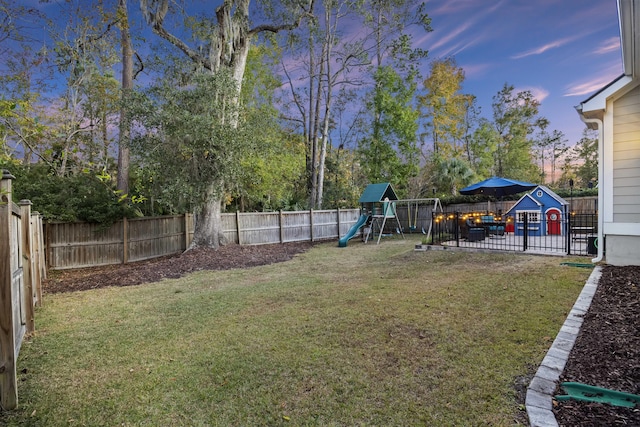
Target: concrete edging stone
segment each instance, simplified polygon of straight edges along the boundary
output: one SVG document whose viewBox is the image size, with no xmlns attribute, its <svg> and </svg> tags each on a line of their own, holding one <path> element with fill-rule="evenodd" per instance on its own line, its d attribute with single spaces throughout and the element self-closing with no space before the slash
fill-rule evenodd
<svg viewBox="0 0 640 427">
<path fill-rule="evenodd" d="M 553 411 L 553 394 L 560 376 L 564 369 L 570 352 L 574 345 L 582 324 L 584 315 L 587 311 L 595 294 L 602 272 L 602 268 L 596 265 L 554 341 L 540 365 L 527 390 L 525 404 L 531 427 L 559 427 Z"/>
</svg>

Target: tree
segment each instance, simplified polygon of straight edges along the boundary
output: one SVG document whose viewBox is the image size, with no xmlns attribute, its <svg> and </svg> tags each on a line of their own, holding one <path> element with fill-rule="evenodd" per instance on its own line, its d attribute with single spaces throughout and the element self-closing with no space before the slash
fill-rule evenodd
<svg viewBox="0 0 640 427">
<path fill-rule="evenodd" d="M 361 164 L 366 175 L 372 182 L 383 180 L 392 181 L 399 193 L 406 193 L 409 179 L 418 174 L 417 120 L 418 111 L 415 105 L 415 96 L 420 75 L 418 63 L 427 56 L 427 51 L 412 46 L 412 37 L 407 29 L 414 26 L 426 31 L 431 31 L 430 19 L 424 10 L 424 2 L 416 8 L 413 2 L 398 0 L 393 1 L 373 0 L 365 3 L 363 10 L 366 26 L 371 29 L 373 42 L 374 60 L 371 70 L 373 85 L 366 104 L 367 118 L 364 122 L 367 130 L 363 132 L 363 137 L 359 142 L 359 150 L 362 156 Z"/>
<path fill-rule="evenodd" d="M 470 163 L 477 176 L 482 177 L 489 177 L 497 174 L 495 167 L 495 153 L 497 152 L 500 136 L 492 122 L 485 118 L 480 120 L 479 125 L 474 132 L 469 145 L 470 157 Z"/>
<path fill-rule="evenodd" d="M 24 5 L 17 4 L 14 0 L 0 0 L 0 56 L 7 58 L 12 52 L 11 42 L 16 42 L 20 43 L 32 41 L 30 34 L 29 27 L 32 20 L 39 20 L 43 17 L 35 8 Z"/>
<path fill-rule="evenodd" d="M 294 40 L 296 65 L 302 64 L 303 72 L 297 76 L 306 83 L 301 86 L 294 84 L 292 72 L 283 62 L 283 70 L 287 78 L 293 102 L 294 112 L 289 114 L 288 119 L 298 125 L 301 130 L 307 145 L 306 165 L 309 206 L 318 209 L 323 206 L 325 166 L 329 143 L 335 122 L 334 113 L 336 101 L 335 91 L 345 91 L 345 86 L 361 84 L 360 78 L 349 76 L 350 72 L 359 70 L 368 63 L 365 47 L 360 39 L 345 41 L 339 37 L 344 27 L 340 25 L 348 20 L 353 21 L 357 19 L 357 10 L 351 0 L 323 0 L 322 5 L 322 13 L 307 21 L 306 33 Z"/>
<path fill-rule="evenodd" d="M 426 121 L 425 126 L 432 142 L 432 152 L 445 157 L 458 154 L 466 148 L 462 144 L 467 128 L 467 118 L 474 117 L 467 114 L 472 105 L 472 96 L 461 93 L 463 81 L 465 77 L 463 68 L 458 67 L 453 57 L 442 60 L 436 60 L 431 63 L 429 76 L 424 82 L 426 94 L 417 98 L 422 108 L 421 115 Z"/>
<path fill-rule="evenodd" d="M 18 158 L 22 153 L 22 162 L 31 163 L 34 150 L 41 152 L 40 148 L 45 130 L 42 122 L 36 115 L 43 111 L 38 106 L 39 92 L 44 90 L 46 77 L 42 72 L 46 59 L 46 49 L 38 49 L 29 27 L 35 22 L 47 26 L 44 18 L 35 8 L 17 4 L 15 1 L 0 0 L 0 56 L 2 60 L 0 64 L 0 157 Z"/>
<path fill-rule="evenodd" d="M 567 149 L 565 136 L 561 131 L 553 130 L 550 134 L 547 129 L 549 122 L 545 120 L 539 122 L 539 131 L 534 142 L 534 147 L 540 161 L 540 175 L 542 184 L 548 181 L 547 176 L 550 175 L 550 184 L 554 185 L 556 178 L 556 168 L 558 159 L 566 153 Z M 545 160 L 549 160 L 549 166 L 547 169 L 547 164 Z"/>
<path fill-rule="evenodd" d="M 117 180 L 117 189 L 123 194 L 129 194 L 129 177 L 130 159 L 129 146 L 130 130 L 128 127 L 128 121 L 126 117 L 126 109 L 124 105 L 130 93 L 133 89 L 133 52 L 129 24 L 129 17 L 127 4 L 127 0 L 118 0 L 117 20 L 121 35 L 122 68 L 121 89 L 121 104 L 119 122 Z"/>
<path fill-rule="evenodd" d="M 238 94 L 234 77 L 221 71 L 215 74 L 204 72 L 180 76 L 178 81 L 169 72 L 164 79 L 142 94 L 132 97 L 131 108 L 126 115 L 136 122 L 132 128 L 141 129 L 140 133 L 136 133 L 130 145 L 144 168 L 153 172 L 153 176 L 160 182 L 166 196 L 177 199 L 185 198 L 196 210 L 196 221 L 210 224 L 202 215 L 220 216 L 222 205 L 228 187 L 240 177 L 241 158 L 252 152 L 260 124 L 250 127 L 249 123 L 260 120 L 259 114 L 248 118 L 237 103 L 229 101 Z M 200 227 L 195 230 L 194 236 L 195 246 L 217 246 L 223 237 Z M 213 199 L 216 203 L 210 204 Z"/>
<path fill-rule="evenodd" d="M 436 187 L 446 191 L 450 195 L 454 196 L 458 195 L 458 189 L 467 185 L 470 184 L 474 176 L 473 172 L 467 163 L 462 159 L 453 157 L 437 161 L 436 164 Z"/>
<path fill-rule="evenodd" d="M 539 115 L 539 103 L 529 91 L 516 92 L 513 86 L 506 84 L 493 98 L 493 121 L 483 120 L 474 135 L 473 149 L 474 163 L 480 162 L 488 174 L 501 176 L 518 178 L 522 180 L 537 180 L 539 173 L 533 154 L 533 141 L 530 136 L 547 121 Z M 487 163 L 491 158 L 491 166 Z"/>
<path fill-rule="evenodd" d="M 365 174 L 371 182 L 389 181 L 395 184 L 401 191 L 405 188 L 409 178 L 416 175 L 418 171 L 418 151 L 416 137 L 418 126 L 418 111 L 412 104 L 416 84 L 411 85 L 390 67 L 379 67 L 375 75 L 376 89 L 373 93 L 373 97 L 369 102 L 369 110 L 378 112 L 378 118 L 373 123 L 371 134 L 360 142 L 360 151 L 362 158 L 362 167 Z"/>
<path fill-rule="evenodd" d="M 581 138 L 572 149 L 571 159 L 579 164 L 575 168 L 575 173 L 579 186 L 587 187 L 589 183 L 597 182 L 598 176 L 598 143 L 597 132 L 585 128 Z"/>
<path fill-rule="evenodd" d="M 215 9 L 215 21 L 211 19 L 192 19 L 182 26 L 183 31 L 191 27 L 193 39 L 203 42 L 197 47 L 190 47 L 186 42 L 170 31 L 165 22 L 170 10 L 169 0 L 141 0 L 140 4 L 146 19 L 155 33 L 176 47 L 184 54 L 200 69 L 206 70 L 214 76 L 219 74 L 228 76 L 232 79 L 235 92 L 221 92 L 217 95 L 227 97 L 222 104 L 225 108 L 233 109 L 237 108 L 250 46 L 254 37 L 263 32 L 275 33 L 296 28 L 304 17 L 308 16 L 313 7 L 314 0 L 292 0 L 281 3 L 280 12 L 288 18 L 287 22 L 281 21 L 277 23 L 263 24 L 251 28 L 250 9 L 250 0 L 224 0 L 222 4 Z M 221 206 L 225 189 L 229 183 L 223 175 L 208 176 L 207 188 L 197 200 L 195 207 L 195 225 L 193 246 L 206 246 L 217 248 L 222 238 Z M 236 117 L 224 114 L 224 118 L 231 121 L 223 124 L 234 126 L 238 123 Z M 277 11 L 277 5 L 266 3 L 270 11 Z M 210 102 L 218 104 L 221 100 L 213 100 Z M 233 135 L 231 131 L 228 135 L 233 141 Z M 204 98 L 199 101 L 207 102 Z"/>
<path fill-rule="evenodd" d="M 275 106 L 276 102 L 275 97 L 276 90 L 281 86 L 281 82 L 274 73 L 272 65 L 280 60 L 280 50 L 275 46 L 269 46 L 265 43 L 256 44 L 250 49 L 241 93 L 243 109 L 263 118 L 263 124 L 259 133 L 260 142 L 252 152 L 243 155 L 241 161 L 241 175 L 232 192 L 236 208 L 241 211 L 250 210 L 271 210 L 286 209 L 297 206 L 306 206 L 305 185 L 305 143 L 301 136 L 282 129 L 278 121 L 279 113 Z"/>
<path fill-rule="evenodd" d="M 115 39 L 110 24 L 104 25 L 104 21 L 111 22 L 114 16 L 104 11 L 101 4 L 94 8 L 87 8 L 78 3 L 71 2 L 64 4 L 70 6 L 59 12 L 69 16 L 66 27 L 60 28 L 51 28 L 51 36 L 55 41 L 53 52 L 57 71 L 64 77 L 66 84 L 64 91 L 52 104 L 54 108 L 49 118 L 54 135 L 50 149 L 52 161 L 55 165 L 57 174 L 62 175 L 77 172 L 85 167 L 105 171 L 109 169 L 111 157 L 109 153 L 113 136 L 110 132 L 111 125 L 116 123 L 120 94 L 118 81 L 114 76 L 113 67 L 118 61 L 114 47 Z M 95 159 L 100 159 L 96 164 L 91 163 Z"/>
</svg>

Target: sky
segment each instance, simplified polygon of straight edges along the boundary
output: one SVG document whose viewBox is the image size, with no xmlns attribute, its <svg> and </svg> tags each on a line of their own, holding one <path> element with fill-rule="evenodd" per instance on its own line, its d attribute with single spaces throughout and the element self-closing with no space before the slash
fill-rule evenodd
<svg viewBox="0 0 640 427">
<path fill-rule="evenodd" d="M 428 75 L 430 60 L 453 57 L 466 74 L 463 91 L 476 96 L 483 117 L 491 119 L 491 100 L 506 83 L 514 86 L 516 91 L 529 90 L 541 103 L 540 113 L 550 121 L 548 131 L 561 130 L 571 146 L 581 138 L 584 127 L 574 107 L 598 90 L 622 74 L 620 39 L 616 0 L 426 0 L 426 10 L 431 18 L 433 31 L 415 38 L 413 45 L 429 51 L 428 59 L 422 67 L 423 77 Z M 47 13 L 58 8 L 57 2 L 41 3 L 37 0 L 23 0 L 23 4 L 34 6 Z M 138 1 L 130 1 L 130 8 L 134 14 L 138 12 Z"/>
<path fill-rule="evenodd" d="M 458 66 L 464 68 L 466 77 L 463 92 L 476 95 L 482 116 L 490 118 L 492 97 L 507 83 L 514 86 L 516 91 L 529 90 L 541 103 L 540 114 L 550 120 L 549 132 L 556 129 L 562 131 L 571 145 L 580 140 L 584 126 L 574 107 L 623 73 L 616 0 L 427 0 L 427 11 L 432 20 L 433 31 L 415 42 L 417 46 L 429 50 L 429 59 L 455 57 Z"/>
</svg>

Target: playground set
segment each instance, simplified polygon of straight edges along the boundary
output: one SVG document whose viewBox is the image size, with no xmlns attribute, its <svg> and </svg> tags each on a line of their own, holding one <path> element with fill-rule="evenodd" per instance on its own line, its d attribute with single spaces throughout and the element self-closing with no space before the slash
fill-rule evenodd
<svg viewBox="0 0 640 427">
<path fill-rule="evenodd" d="M 404 232 L 420 232 L 430 238 L 432 225 L 431 215 L 427 215 L 423 218 L 419 218 L 419 210 L 428 205 L 434 213 L 437 209 L 442 210 L 439 198 L 413 199 L 399 200 L 390 183 L 370 184 L 366 187 L 359 200 L 361 207 L 361 214 L 358 220 L 339 241 L 339 247 L 346 247 L 348 241 L 358 234 L 358 232 L 362 227 L 362 238 L 365 243 L 377 237 L 376 244 L 380 244 L 381 236 L 399 234 L 404 240 Z M 407 216 L 398 215 L 399 211 Z M 403 222 L 407 227 L 403 227 Z"/>
</svg>

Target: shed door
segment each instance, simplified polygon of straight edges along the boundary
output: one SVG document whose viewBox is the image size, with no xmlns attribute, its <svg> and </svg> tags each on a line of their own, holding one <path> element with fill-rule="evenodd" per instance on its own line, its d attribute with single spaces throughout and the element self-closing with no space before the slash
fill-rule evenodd
<svg viewBox="0 0 640 427">
<path fill-rule="evenodd" d="M 547 218 L 547 235 L 561 235 L 561 212 L 557 209 L 549 209 L 546 214 Z"/>
</svg>

